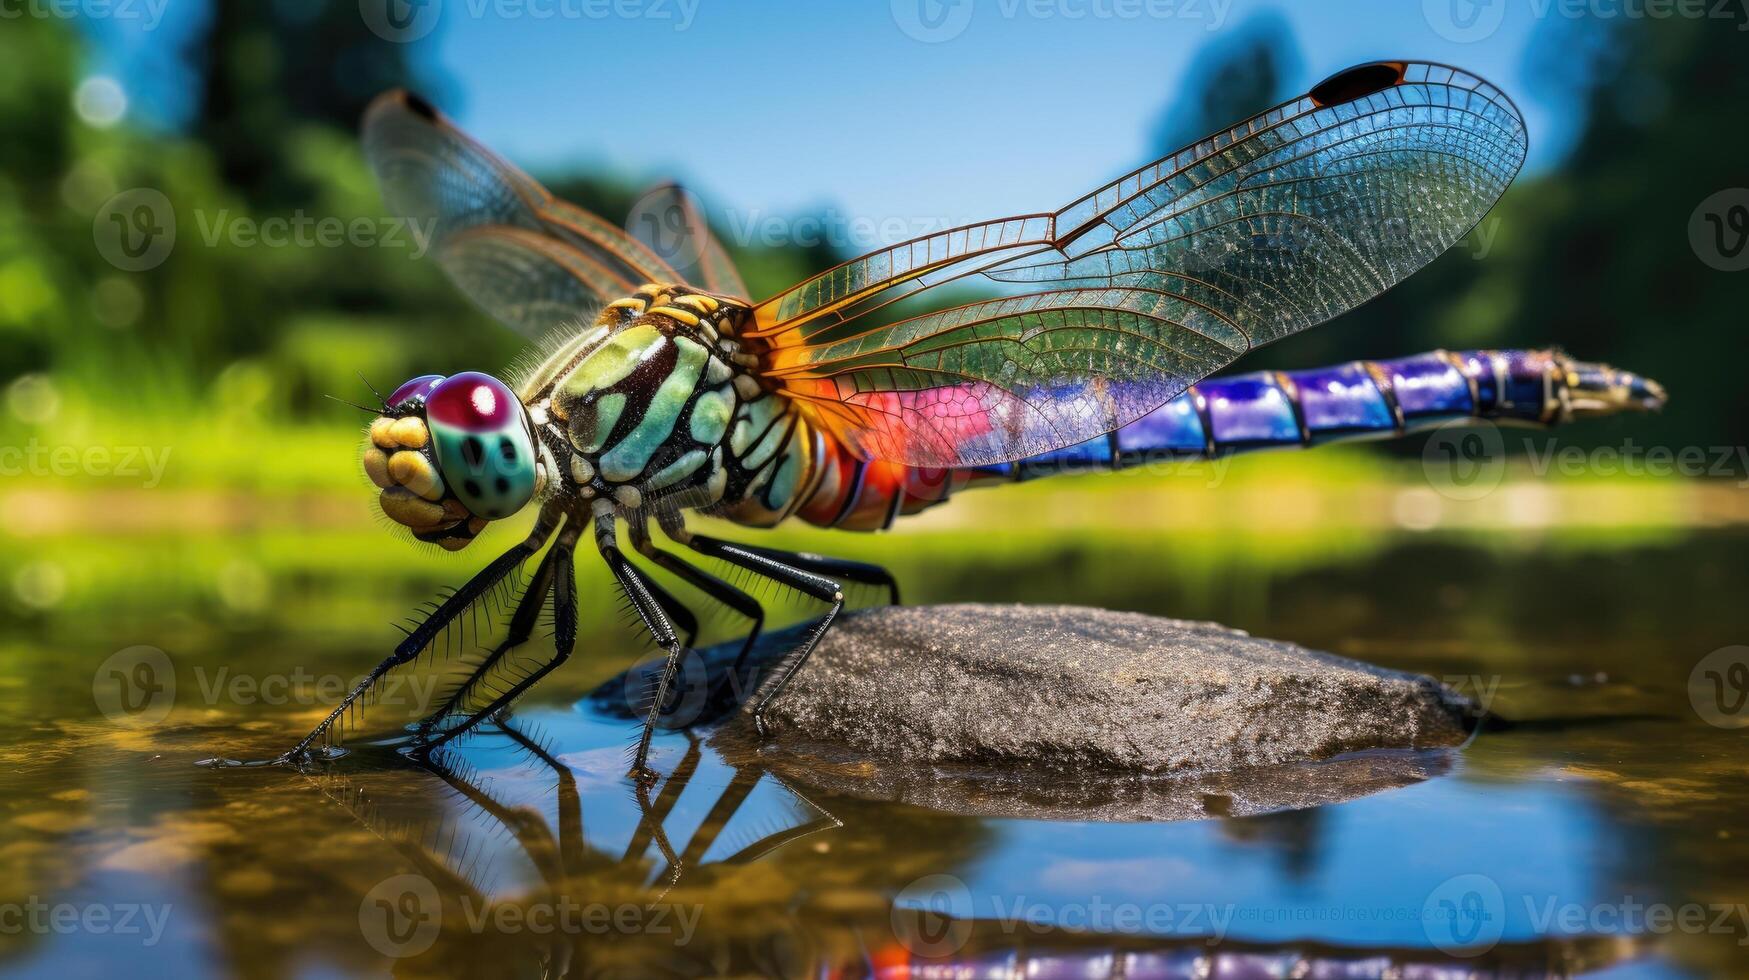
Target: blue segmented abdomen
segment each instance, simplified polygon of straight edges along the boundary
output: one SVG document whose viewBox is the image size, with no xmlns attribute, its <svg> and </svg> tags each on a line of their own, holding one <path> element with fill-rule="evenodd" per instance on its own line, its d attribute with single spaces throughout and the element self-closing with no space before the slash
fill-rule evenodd
<svg viewBox="0 0 1749 980">
<path fill-rule="evenodd" d="M 891 461 L 859 459 L 835 439 L 822 444 L 820 463 L 796 512 L 805 520 L 824 526 L 866 530 L 888 527 L 896 518 L 939 504 L 961 488 L 1068 472 L 1113 469 L 1158 460 L 1202 458 L 1255 449 L 1315 445 L 1335 440 L 1399 435 L 1455 419 L 1474 418 L 1551 424 L 1572 418 L 1659 408 L 1666 397 L 1655 381 L 1603 365 L 1575 361 L 1554 350 L 1457 351 L 1437 351 L 1398 359 L 1355 362 L 1311 370 L 1243 374 L 1201 382 L 1159 408 L 1107 435 L 1026 459 L 985 466 L 953 469 L 907 467 Z"/>
<path fill-rule="evenodd" d="M 1562 414 L 1569 370 L 1567 358 L 1550 350 L 1437 351 L 1396 359 L 1354 362 L 1309 370 L 1256 372 L 1202 381 L 1161 407 L 1106 436 L 1016 462 L 980 468 L 981 472 L 1021 479 L 1081 469 L 1104 469 L 1161 459 L 1207 457 L 1255 449 L 1316 445 L 1342 439 L 1399 435 L 1463 417 L 1539 422 L 1555 422 Z"/>
</svg>

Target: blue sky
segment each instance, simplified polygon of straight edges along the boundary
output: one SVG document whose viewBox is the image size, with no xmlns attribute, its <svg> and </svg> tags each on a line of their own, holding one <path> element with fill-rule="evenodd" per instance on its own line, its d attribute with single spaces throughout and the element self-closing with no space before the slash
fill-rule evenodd
<svg viewBox="0 0 1749 980">
<path fill-rule="evenodd" d="M 1562 95 L 1538 92 L 1528 81 L 1526 53 L 1540 26 L 1530 5 L 1481 0 L 944 0 L 424 0 L 428 27 L 415 43 L 415 59 L 447 81 L 435 100 L 485 142 L 538 174 L 585 166 L 637 180 L 679 177 L 752 235 L 762 219 L 826 208 L 915 233 L 928 227 L 1056 207 L 1152 157 L 1149 137 L 1183 88 L 1196 51 L 1261 14 L 1284 17 L 1300 50 L 1302 88 L 1347 65 L 1382 58 L 1425 58 L 1458 65 L 1493 80 L 1518 101 L 1531 128 L 1532 168 L 1554 161 L 1575 123 Z M 177 31 L 167 28 L 142 39 L 111 31 L 99 59 L 152 64 L 150 45 L 169 41 Z M 148 72 L 123 68 L 124 79 L 145 82 Z"/>
</svg>

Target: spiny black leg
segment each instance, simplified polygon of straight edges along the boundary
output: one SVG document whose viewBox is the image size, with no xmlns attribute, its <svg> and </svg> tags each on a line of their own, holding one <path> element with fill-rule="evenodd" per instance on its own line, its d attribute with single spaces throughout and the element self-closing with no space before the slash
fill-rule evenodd
<svg viewBox="0 0 1749 980">
<path fill-rule="evenodd" d="M 804 552 L 794 552 L 754 545 L 739 545 L 746 551 L 774 559 L 794 568 L 833 578 L 887 589 L 891 605 L 900 605 L 900 595 L 897 581 L 890 571 L 879 565 Z"/>
<path fill-rule="evenodd" d="M 628 564 L 633 574 L 639 577 L 645 588 L 670 620 L 685 637 L 684 646 L 690 648 L 696 643 L 699 627 L 697 617 L 687 608 L 668 590 L 641 569 Z"/>
<path fill-rule="evenodd" d="M 573 551 L 579 532 L 575 527 L 567 527 L 553 545 L 550 595 L 553 603 L 555 653 L 553 658 L 497 696 L 486 706 L 473 713 L 463 722 L 446 730 L 423 747 L 423 751 L 429 752 L 476 727 L 481 722 L 495 716 L 548 674 L 564 663 L 572 653 L 577 631 L 577 613 Z"/>
<path fill-rule="evenodd" d="M 752 712 L 756 731 L 762 736 L 766 734 L 764 712 L 806 661 L 844 606 L 843 588 L 837 582 L 788 565 L 773 557 L 751 551 L 741 546 L 700 535 L 679 531 L 676 539 L 704 555 L 722 560 L 798 590 L 831 606 L 827 613 L 809 630 L 773 686 L 759 699 Z"/>
<path fill-rule="evenodd" d="M 466 703 L 489 673 L 511 650 L 526 642 L 532 634 L 549 599 L 559 553 L 558 549 L 551 549 L 545 555 L 528 583 L 508 625 L 506 636 L 440 706 L 421 725 L 427 732 Z"/>
<path fill-rule="evenodd" d="M 615 527 L 617 521 L 610 508 L 597 509 L 595 516 L 597 547 L 604 560 L 666 657 L 634 758 L 632 773 L 639 780 L 653 780 L 656 775 L 646 764 L 651 741 L 684 649 L 660 605 L 646 587 L 647 577 L 634 567 L 618 548 Z"/>
<path fill-rule="evenodd" d="M 446 628 L 480 597 L 497 585 L 543 545 L 558 523 L 559 514 L 543 512 L 532 533 L 521 543 L 502 554 L 447 599 L 422 622 L 414 628 L 392 654 L 369 673 L 323 721 L 282 757 L 281 761 L 301 761 L 306 757 L 309 746 L 328 731 L 339 718 L 389 671 L 414 659 Z"/>
<path fill-rule="evenodd" d="M 672 553 L 657 548 L 644 527 L 635 523 L 628 526 L 636 549 L 653 563 L 675 575 L 750 621 L 751 626 L 725 680 L 740 688 L 746 661 L 763 628 L 764 616 L 763 608 L 751 595 L 720 578 L 694 566 Z"/>
</svg>

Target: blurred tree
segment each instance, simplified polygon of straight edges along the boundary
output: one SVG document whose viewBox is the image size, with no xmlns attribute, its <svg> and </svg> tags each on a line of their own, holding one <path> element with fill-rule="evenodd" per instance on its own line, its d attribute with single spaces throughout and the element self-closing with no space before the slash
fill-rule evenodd
<svg viewBox="0 0 1749 980">
<path fill-rule="evenodd" d="M 289 171 L 283 143 L 295 127 L 314 124 L 355 132 L 366 105 L 377 93 L 394 86 L 421 87 L 408 59 L 412 45 L 387 40 L 371 31 L 352 0 L 305 0 L 301 2 L 211 3 L 210 27 L 188 56 L 198 65 L 203 87 L 195 135 L 217 155 L 220 176 L 253 204 L 284 208 L 307 202 L 312 191 L 303 176 Z"/>
<path fill-rule="evenodd" d="M 1156 125 L 1155 148 L 1163 155 L 1264 110 L 1296 94 L 1305 70 L 1290 25 L 1278 12 L 1270 11 L 1254 15 L 1200 50 L 1184 73 L 1184 86 Z"/>
</svg>

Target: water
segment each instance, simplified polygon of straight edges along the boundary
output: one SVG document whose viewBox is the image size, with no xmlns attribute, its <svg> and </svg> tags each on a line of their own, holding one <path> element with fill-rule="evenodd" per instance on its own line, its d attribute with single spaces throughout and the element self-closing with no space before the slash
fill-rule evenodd
<svg viewBox="0 0 1749 980">
<path fill-rule="evenodd" d="M 1276 562 L 1220 555 L 1219 542 L 1201 542 L 1190 559 L 1137 535 L 1002 550 L 950 535 L 839 541 L 839 552 L 893 560 L 913 600 L 1070 601 L 1197 617 L 1445 678 L 1511 721 L 1369 794 L 1323 807 L 1165 823 L 1006 819 L 883 801 L 857 791 L 860 769 L 781 775 L 684 732 L 662 734 L 653 760 L 671 778 L 643 793 L 623 776 L 633 727 L 579 701 L 644 652 L 615 621 L 604 575 L 582 575 L 586 624 L 578 653 L 513 718 L 420 768 L 361 733 L 339 761 L 311 770 L 200 768 L 206 757 L 265 758 L 282 750 L 393 642 L 384 621 L 482 560 L 400 566 L 400 554 L 272 533 L 121 549 L 61 540 L 3 560 L 14 587 L 0 732 L 0 968 L 15 976 L 577 976 L 858 975 L 932 954 L 963 966 L 1025 963 L 1035 976 L 1203 969 L 1219 976 L 1544 974 L 1637 977 L 1742 975 L 1749 964 L 1749 767 L 1731 652 L 1703 659 L 1749 637 L 1742 535 L 1712 531 L 1619 542 L 1378 536 Z M 372 713 L 379 735 L 432 697 L 433 664 Z"/>
</svg>

